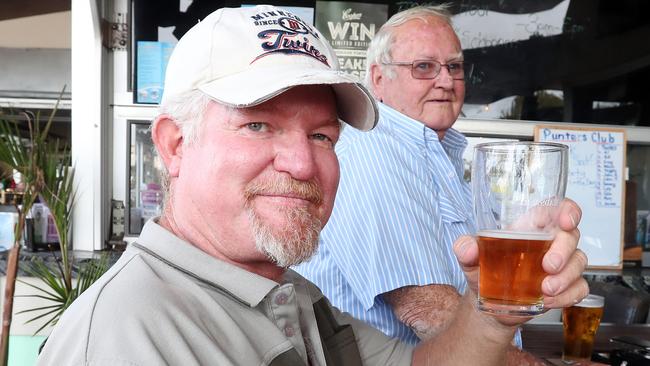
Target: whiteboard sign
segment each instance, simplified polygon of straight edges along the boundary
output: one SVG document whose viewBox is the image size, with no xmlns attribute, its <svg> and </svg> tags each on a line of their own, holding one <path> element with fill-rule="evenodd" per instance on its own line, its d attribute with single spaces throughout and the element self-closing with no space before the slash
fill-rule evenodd
<svg viewBox="0 0 650 366">
<path fill-rule="evenodd" d="M 535 140 L 561 143 L 569 146 L 569 172 L 566 196 L 579 204 L 583 214 L 579 227 L 581 235 L 579 248 L 587 254 L 590 268 L 622 268 L 624 224 L 626 137 L 624 129 L 565 127 L 561 126 L 539 125 L 535 129 Z"/>
</svg>

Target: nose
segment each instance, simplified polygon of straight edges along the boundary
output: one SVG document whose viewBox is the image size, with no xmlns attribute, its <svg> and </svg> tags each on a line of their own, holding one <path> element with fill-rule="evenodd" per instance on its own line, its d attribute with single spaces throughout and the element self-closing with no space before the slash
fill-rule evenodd
<svg viewBox="0 0 650 366">
<path fill-rule="evenodd" d="M 297 136 L 287 136 L 276 144 L 276 153 L 274 161 L 274 167 L 276 171 L 288 173 L 292 178 L 305 181 L 313 178 L 316 171 L 316 162 L 314 158 L 313 146 L 310 140 L 305 136 Z"/>
<path fill-rule="evenodd" d="M 436 78 L 436 87 L 439 87 L 445 89 L 452 89 L 454 84 L 454 80 L 449 71 L 448 65 L 441 65 L 440 71 L 437 77 Z"/>
</svg>

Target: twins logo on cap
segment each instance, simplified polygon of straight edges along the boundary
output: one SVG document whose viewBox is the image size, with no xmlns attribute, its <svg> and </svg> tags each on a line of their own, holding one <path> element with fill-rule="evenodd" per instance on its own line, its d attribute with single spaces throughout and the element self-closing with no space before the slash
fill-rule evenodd
<svg viewBox="0 0 650 366">
<path fill-rule="evenodd" d="M 292 55 L 305 55 L 315 59 L 330 67 L 327 56 L 320 51 L 310 40 L 310 36 L 320 43 L 319 36 L 313 29 L 296 16 L 287 12 L 279 11 L 256 14 L 250 18 L 256 21 L 253 23 L 258 26 L 276 25 L 280 28 L 272 29 L 267 29 L 258 33 L 258 37 L 265 41 L 260 45 L 265 52 L 257 56 L 251 63 L 251 64 L 263 57 L 276 53 L 282 53 Z"/>
<path fill-rule="evenodd" d="M 338 115 L 341 120 L 361 130 L 369 130 L 376 124 L 378 113 L 372 96 L 355 78 L 341 71 L 335 52 L 317 29 L 291 13 L 271 5 L 260 5 L 253 7 L 218 9 L 192 28 L 179 40 L 167 64 L 164 92 L 161 102 L 163 106 L 182 100 L 194 90 L 198 90 L 215 102 L 235 108 L 245 108 L 260 105 L 296 86 L 309 85 L 330 86 L 335 95 Z"/>
</svg>

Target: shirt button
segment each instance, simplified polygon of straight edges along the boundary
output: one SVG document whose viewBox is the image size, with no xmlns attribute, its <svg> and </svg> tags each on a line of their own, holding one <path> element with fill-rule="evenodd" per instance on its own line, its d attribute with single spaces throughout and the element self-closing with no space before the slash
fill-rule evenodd
<svg viewBox="0 0 650 366">
<path fill-rule="evenodd" d="M 293 337 L 295 333 L 294 330 L 294 328 L 290 326 L 286 326 L 288 327 L 285 327 L 284 332 L 287 337 Z"/>
<path fill-rule="evenodd" d="M 284 293 L 280 293 L 275 297 L 275 301 L 277 305 L 282 305 L 286 304 L 288 299 L 288 295 Z"/>
</svg>

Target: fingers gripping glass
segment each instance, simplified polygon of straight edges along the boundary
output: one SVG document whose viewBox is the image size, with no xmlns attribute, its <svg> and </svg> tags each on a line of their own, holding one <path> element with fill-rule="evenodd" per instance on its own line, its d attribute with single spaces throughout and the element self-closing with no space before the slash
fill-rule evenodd
<svg viewBox="0 0 650 366">
<path fill-rule="evenodd" d="M 473 69 L 473 64 L 460 61 L 443 64 L 434 60 L 416 60 L 412 62 L 385 62 L 384 65 L 403 66 L 411 66 L 411 74 L 414 79 L 434 79 L 440 74 L 442 67 L 446 67 L 453 80 L 463 80 L 470 77 Z"/>
</svg>

